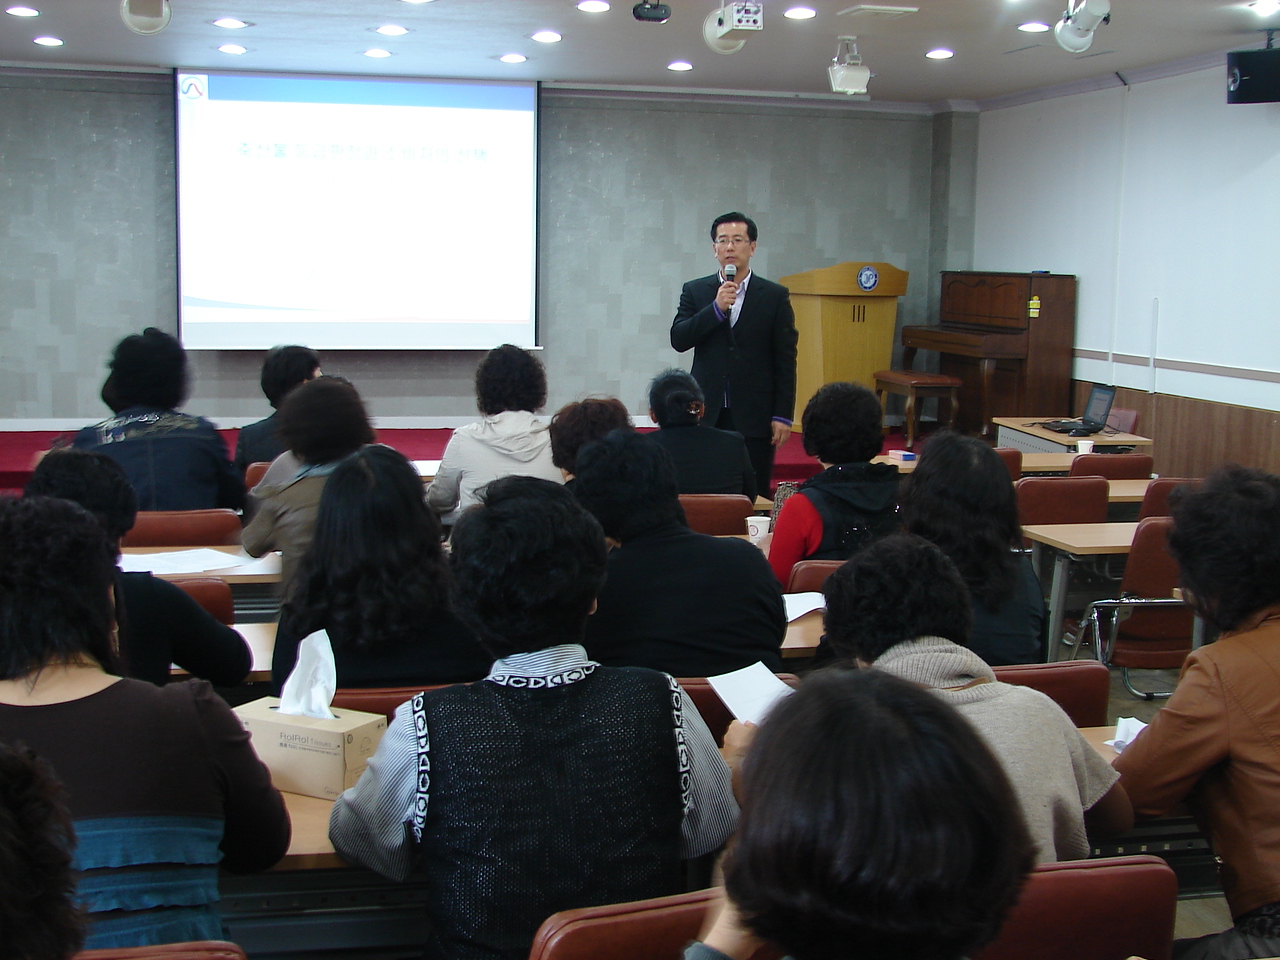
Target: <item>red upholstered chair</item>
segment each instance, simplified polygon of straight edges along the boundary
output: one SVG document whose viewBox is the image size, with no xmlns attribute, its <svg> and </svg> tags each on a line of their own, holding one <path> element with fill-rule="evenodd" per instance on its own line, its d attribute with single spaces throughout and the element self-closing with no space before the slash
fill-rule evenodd
<svg viewBox="0 0 1280 960">
<path fill-rule="evenodd" d="M 1075 637 L 1073 657 L 1086 642 L 1094 644 L 1104 665 L 1121 667 L 1123 684 L 1133 695 L 1146 700 L 1169 697 L 1171 692 L 1147 693 L 1136 690 L 1130 682 L 1129 669 L 1179 669 L 1190 651 L 1194 620 L 1190 607 L 1182 600 L 1173 599 L 1172 594 L 1179 581 L 1178 565 L 1168 550 L 1168 533 L 1173 524 L 1170 517 L 1149 517 L 1139 522 L 1129 554 L 1117 599 L 1099 600 L 1089 604 Z"/>
<path fill-rule="evenodd" d="M 995 451 L 1005 464 L 1014 483 L 1021 479 L 1022 473 L 1023 451 L 1017 448 L 1005 447 L 996 447 Z"/>
<path fill-rule="evenodd" d="M 707 726 L 719 745 L 723 745 L 724 736 L 734 717 L 705 678 L 679 678 L 678 682 L 690 696 Z M 776 675 L 793 688 L 799 685 L 800 679 L 795 674 L 784 673 Z"/>
<path fill-rule="evenodd" d="M 123 948 L 111 948 L 84 950 L 74 955 L 73 960 L 246 960 L 246 954 L 238 945 L 225 941 L 197 941 L 190 942 Z"/>
<path fill-rule="evenodd" d="M 754 503 L 743 494 L 681 494 L 679 498 L 690 528 L 697 532 L 717 536 L 749 534 L 746 518 L 754 514 Z"/>
<path fill-rule="evenodd" d="M 1110 689 L 1110 673 L 1104 665 L 1096 661 L 1065 661 L 1052 663 L 1036 663 L 993 667 L 997 680 L 1007 683 L 1031 687 L 1047 695 L 1059 705 L 1077 727 L 1106 726 Z"/>
<path fill-rule="evenodd" d="M 270 466 L 270 461 L 253 462 L 246 467 L 245 476 L 245 482 L 246 490 L 252 490 L 261 480 Z"/>
<path fill-rule="evenodd" d="M 1144 495 L 1140 509 L 1138 519 L 1142 520 L 1150 516 L 1169 516 L 1169 498 L 1173 489 L 1180 485 L 1197 482 L 1191 479 L 1179 478 L 1159 478 L 1151 481 Z"/>
<path fill-rule="evenodd" d="M 235 615 L 233 597 L 229 586 L 224 580 L 214 577 L 183 577 L 171 581 L 189 595 L 215 619 L 229 627 L 235 624 Z"/>
<path fill-rule="evenodd" d="M 973 955 L 973 960 L 1122 960 L 1135 956 L 1153 960 L 1169 960 L 1176 912 L 1177 879 L 1172 869 L 1159 857 L 1144 855 L 1043 864 L 1035 868 L 995 941 Z"/>
<path fill-rule="evenodd" d="M 125 535 L 123 546 L 128 547 L 192 547 L 240 545 L 241 523 L 239 515 L 229 508 L 176 511 L 139 511 L 134 527 Z"/>
<path fill-rule="evenodd" d="M 1079 455 L 1073 458 L 1069 472 L 1070 477 L 1102 476 L 1110 480 L 1133 479 L 1150 479 L 1153 467 L 1152 455 L 1135 453 L 1119 454 L 1088 453 Z"/>
<path fill-rule="evenodd" d="M 1023 526 L 1045 524 L 1106 522 L 1107 516 L 1109 485 L 1106 479 L 1096 475 L 1084 477 L 1024 477 L 1015 484 L 1020 522 Z"/>
<path fill-rule="evenodd" d="M 393 720 L 397 709 L 420 692 L 438 689 L 446 685 L 368 688 L 339 688 L 335 692 L 331 705 L 335 708 L 385 714 L 389 723 Z"/>
<path fill-rule="evenodd" d="M 844 561 L 836 560 L 803 560 L 793 566 L 785 593 L 820 592 L 827 578 L 838 569 Z"/>
</svg>

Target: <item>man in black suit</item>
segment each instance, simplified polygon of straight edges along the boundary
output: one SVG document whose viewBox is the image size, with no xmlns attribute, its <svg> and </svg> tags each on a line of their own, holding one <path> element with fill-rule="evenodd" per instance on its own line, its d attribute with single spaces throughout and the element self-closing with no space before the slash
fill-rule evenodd
<svg viewBox="0 0 1280 960">
<path fill-rule="evenodd" d="M 758 235 L 756 224 L 742 213 L 734 212 L 717 217 L 710 228 L 714 253 L 720 265 L 720 272 L 685 283 L 670 334 L 671 346 L 679 352 L 695 349 L 691 373 L 702 387 L 706 397 L 705 423 L 744 435 L 757 478 L 757 490 L 769 496 L 774 449 L 787 441 L 794 413 L 797 334 L 787 288 L 751 274 L 750 265 Z"/>
</svg>

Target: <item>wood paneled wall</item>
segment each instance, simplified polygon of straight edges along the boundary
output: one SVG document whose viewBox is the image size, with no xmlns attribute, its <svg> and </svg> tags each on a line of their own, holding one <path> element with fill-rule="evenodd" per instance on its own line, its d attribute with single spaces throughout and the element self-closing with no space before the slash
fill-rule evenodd
<svg viewBox="0 0 1280 960">
<path fill-rule="evenodd" d="M 1153 438 L 1154 471 L 1160 476 L 1202 477 L 1221 464 L 1231 462 L 1280 474 L 1280 412 L 1123 388 L 1118 388 L 1113 408 L 1135 409 L 1138 413 L 1134 433 Z M 1073 411 L 1078 415 L 1083 409 L 1091 384 L 1075 380 Z"/>
</svg>

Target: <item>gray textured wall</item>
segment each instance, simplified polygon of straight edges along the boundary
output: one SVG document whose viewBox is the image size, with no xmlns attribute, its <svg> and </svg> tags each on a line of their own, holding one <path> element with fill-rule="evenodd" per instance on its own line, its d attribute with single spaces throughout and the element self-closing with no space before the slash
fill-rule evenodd
<svg viewBox="0 0 1280 960">
<path fill-rule="evenodd" d="M 641 415 L 645 383 L 660 367 L 690 362 L 667 347 L 667 333 L 682 281 L 713 269 L 707 228 L 712 217 L 734 207 L 758 220 L 762 240 L 752 266 L 771 278 L 852 259 L 885 260 L 912 272 L 910 287 L 900 306 L 900 323 L 926 323 L 937 270 L 966 265 L 972 249 L 972 173 L 977 121 L 967 116 L 782 105 L 626 98 L 544 91 L 541 118 L 540 318 L 552 407 L 590 393 L 616 394 Z M 99 418 L 105 411 L 97 397 L 106 353 L 115 340 L 150 323 L 174 330 L 175 252 L 172 115 L 169 79 L 66 78 L 0 74 L 0 318 L 0 418 Z M 376 416 L 469 417 L 475 415 L 470 382 L 475 353 L 328 353 L 325 368 L 355 380 Z M 213 352 L 194 355 L 195 387 L 189 409 L 215 418 L 260 417 L 265 405 L 257 388 L 257 354 Z"/>
</svg>

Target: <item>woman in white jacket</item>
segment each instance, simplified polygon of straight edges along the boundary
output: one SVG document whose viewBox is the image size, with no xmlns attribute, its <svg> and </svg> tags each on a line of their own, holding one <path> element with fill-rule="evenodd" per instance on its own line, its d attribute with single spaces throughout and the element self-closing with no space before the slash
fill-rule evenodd
<svg viewBox="0 0 1280 960">
<path fill-rule="evenodd" d="M 510 475 L 530 476 L 561 482 L 561 473 L 553 463 L 547 425 L 534 414 L 545 405 L 547 394 L 545 370 L 539 360 L 527 351 L 507 343 L 491 350 L 478 364 L 475 376 L 476 403 L 483 419 L 456 430 L 445 449 L 439 470 L 426 493 L 427 504 L 441 516 L 442 525 L 452 526 L 460 512 L 476 502 L 479 490 L 493 480 Z"/>
</svg>

